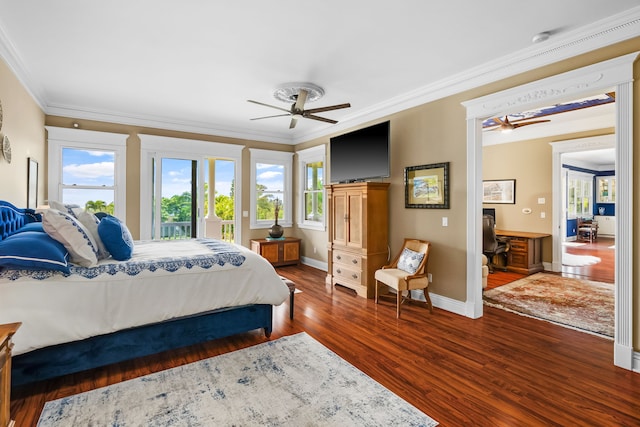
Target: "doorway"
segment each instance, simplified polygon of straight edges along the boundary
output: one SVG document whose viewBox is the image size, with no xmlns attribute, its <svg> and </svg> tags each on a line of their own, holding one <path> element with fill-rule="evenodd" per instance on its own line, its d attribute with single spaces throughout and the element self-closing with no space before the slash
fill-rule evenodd
<svg viewBox="0 0 640 427">
<path fill-rule="evenodd" d="M 485 118 L 505 115 L 505 109 L 524 111 L 528 109 L 602 92 L 614 86 L 616 94 L 616 170 L 618 178 L 618 196 L 616 234 L 618 238 L 616 244 L 616 320 L 614 346 L 614 365 L 633 370 L 633 344 L 632 282 L 633 272 L 632 245 L 633 194 L 631 185 L 633 176 L 633 116 L 632 112 L 633 76 L 633 64 L 637 57 L 637 52 L 627 55 L 469 101 L 463 103 L 467 110 L 467 207 L 467 316 L 475 318 L 482 316 L 483 307 L 482 298 L 481 262 L 482 242 L 480 238 L 482 195 L 482 134 L 481 123 Z M 558 218 L 554 216 L 552 225 L 554 250 L 553 263 L 554 272 L 561 266 L 560 247 L 562 242 L 559 236 L 560 224 Z M 598 74 L 599 80 L 593 81 L 594 72 Z"/>
</svg>

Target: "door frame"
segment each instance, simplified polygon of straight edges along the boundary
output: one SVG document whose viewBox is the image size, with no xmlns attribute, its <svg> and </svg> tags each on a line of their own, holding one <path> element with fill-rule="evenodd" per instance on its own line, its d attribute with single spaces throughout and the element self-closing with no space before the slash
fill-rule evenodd
<svg viewBox="0 0 640 427">
<path fill-rule="evenodd" d="M 481 267 L 482 242 L 481 237 L 482 187 L 482 121 L 486 118 L 505 115 L 511 112 L 525 110 L 597 94 L 615 87 L 616 97 L 616 172 L 619 177 L 616 230 L 615 305 L 614 352 L 614 365 L 633 370 L 633 260 L 632 256 L 633 214 L 633 65 L 640 52 L 636 52 L 478 98 L 463 102 L 467 110 L 467 268 L 467 297 L 465 309 L 467 317 L 478 318 L 483 314 Z M 554 247 L 556 247 L 559 234 L 559 219 L 554 215 L 552 226 Z"/>
<path fill-rule="evenodd" d="M 151 239 L 151 218 L 149 214 L 152 210 L 153 185 L 151 164 L 153 159 L 165 158 L 194 159 L 203 162 L 209 158 L 218 158 L 231 160 L 235 162 L 234 180 L 235 180 L 234 191 L 234 241 L 240 244 L 242 231 L 242 212 L 241 208 L 242 194 L 242 152 L 245 146 L 188 139 L 140 134 L 141 147 L 140 168 L 140 240 L 146 240 Z M 200 167 L 199 174 L 199 184 L 198 205 L 201 209 L 204 205 L 204 170 Z M 203 230 L 204 218 L 198 218 L 198 229 Z"/>
<path fill-rule="evenodd" d="M 564 215 L 565 197 L 562 186 L 562 154 L 567 153 L 610 148 L 615 148 L 615 134 L 604 135 L 570 140 L 564 140 L 551 143 L 552 149 L 552 200 L 553 224 L 558 224 L 553 226 L 554 233 L 553 246 L 553 254 L 551 269 L 555 272 L 562 272 L 562 244 L 566 235 L 566 220 Z M 596 204 L 595 195 L 593 199 L 593 204 Z"/>
</svg>

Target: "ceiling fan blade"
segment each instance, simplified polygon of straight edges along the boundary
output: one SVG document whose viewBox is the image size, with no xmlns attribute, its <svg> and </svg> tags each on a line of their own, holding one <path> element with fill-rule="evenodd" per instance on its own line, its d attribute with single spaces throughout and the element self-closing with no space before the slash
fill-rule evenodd
<svg viewBox="0 0 640 427">
<path fill-rule="evenodd" d="M 276 106 L 271 105 L 256 101 L 252 100 L 246 100 L 249 102 L 260 105 L 268 107 L 273 108 L 290 113 L 290 110 Z"/>
<path fill-rule="evenodd" d="M 252 118 L 249 120 L 258 120 L 272 118 L 289 116 L 292 114 L 288 113 L 287 114 L 283 114 L 267 116 L 262 117 Z"/>
<path fill-rule="evenodd" d="M 289 128 L 290 129 L 296 128 L 295 127 L 297 123 L 297 120 L 294 116 L 291 120 Z"/>
<path fill-rule="evenodd" d="M 300 89 L 295 103 L 293 108 L 296 110 L 302 111 L 304 109 L 304 105 L 306 101 L 308 93 L 305 89 Z"/>
<path fill-rule="evenodd" d="M 514 128 L 518 128 L 520 127 L 529 125 L 534 124 L 542 123 L 546 122 L 550 122 L 552 120 L 537 120 L 533 121 L 517 123 L 513 123 L 512 125 Z"/>
<path fill-rule="evenodd" d="M 321 121 L 329 123 L 334 124 L 338 123 L 338 121 L 309 114 L 303 116 L 306 118 Z"/>
<path fill-rule="evenodd" d="M 329 111 L 334 110 L 346 108 L 350 108 L 351 107 L 350 103 L 343 103 L 345 104 L 341 104 L 330 106 L 317 108 L 305 110 L 304 113 L 313 114 L 321 112 Z"/>
</svg>

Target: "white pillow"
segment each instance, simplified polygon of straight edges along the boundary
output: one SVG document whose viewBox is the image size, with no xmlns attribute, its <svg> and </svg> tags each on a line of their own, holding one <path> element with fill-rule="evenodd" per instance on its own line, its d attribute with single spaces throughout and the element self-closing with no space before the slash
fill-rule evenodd
<svg viewBox="0 0 640 427">
<path fill-rule="evenodd" d="M 59 211 L 64 212 L 76 218 L 78 217 L 79 213 L 83 212 L 83 209 L 79 205 L 75 204 L 63 204 L 62 202 L 54 201 L 49 200 L 48 203 L 51 208 Z"/>
<path fill-rule="evenodd" d="M 92 212 L 82 211 L 77 215 L 77 219 L 91 234 L 95 241 L 97 245 L 98 250 L 97 255 L 98 260 L 109 258 L 110 254 L 99 235 L 98 231 L 98 227 L 100 220 Z"/>
<path fill-rule="evenodd" d="M 57 241 L 63 244 L 71 256 L 71 261 L 85 267 L 90 267 L 97 264 L 97 260 L 98 246 L 91 234 L 81 223 L 72 216 L 64 212 L 59 211 L 55 209 L 49 209 L 43 212 L 43 228 L 47 234 Z"/>
<path fill-rule="evenodd" d="M 417 270 L 424 257 L 424 253 L 415 252 L 405 247 L 398 261 L 397 268 L 401 270 L 405 271 L 413 275 Z"/>
</svg>

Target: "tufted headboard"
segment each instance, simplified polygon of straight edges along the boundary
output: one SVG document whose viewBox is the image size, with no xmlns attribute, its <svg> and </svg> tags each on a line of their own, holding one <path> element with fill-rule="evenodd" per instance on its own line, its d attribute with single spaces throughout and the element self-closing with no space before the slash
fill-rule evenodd
<svg viewBox="0 0 640 427">
<path fill-rule="evenodd" d="M 41 222 L 42 218 L 40 214 L 37 214 L 34 209 L 18 208 L 8 202 L 0 200 L 0 241 L 7 237 L 26 224 L 33 222 Z"/>
</svg>

